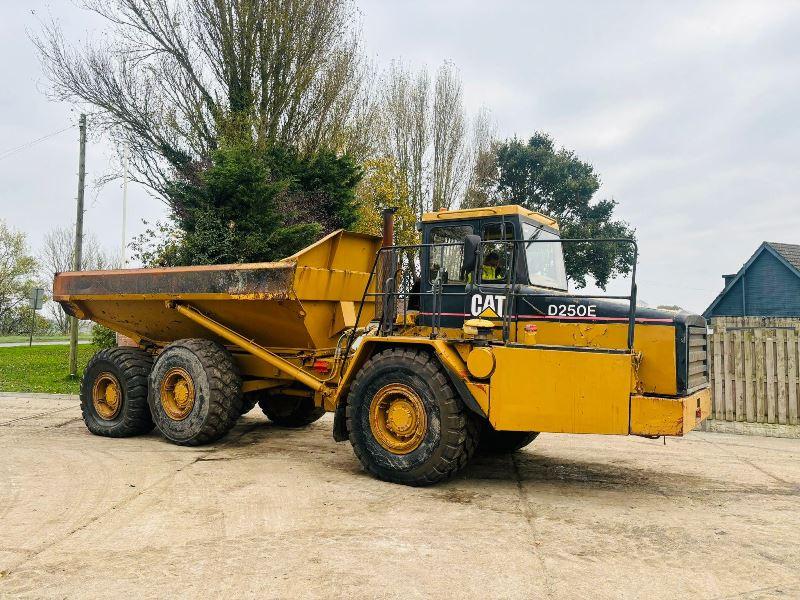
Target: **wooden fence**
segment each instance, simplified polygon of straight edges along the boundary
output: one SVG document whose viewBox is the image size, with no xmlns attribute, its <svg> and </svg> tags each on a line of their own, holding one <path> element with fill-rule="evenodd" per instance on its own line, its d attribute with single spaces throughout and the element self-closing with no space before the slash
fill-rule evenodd
<svg viewBox="0 0 800 600">
<path fill-rule="evenodd" d="M 747 317 L 715 317 L 710 324 L 711 333 L 708 344 L 713 402 L 713 416 L 716 420 L 797 425 L 798 421 L 800 390 L 798 390 L 800 357 L 800 319 Z"/>
</svg>

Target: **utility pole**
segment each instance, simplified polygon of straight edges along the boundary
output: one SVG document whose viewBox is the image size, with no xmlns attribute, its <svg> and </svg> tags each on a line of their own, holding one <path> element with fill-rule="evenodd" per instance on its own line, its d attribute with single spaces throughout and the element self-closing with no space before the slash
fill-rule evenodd
<svg viewBox="0 0 800 600">
<path fill-rule="evenodd" d="M 86 136 L 86 115 L 81 113 L 79 121 L 79 161 L 77 207 L 76 226 L 73 271 L 80 271 L 82 266 L 83 221 L 84 211 L 85 171 Z M 77 377 L 77 361 L 78 327 L 79 323 L 77 318 L 70 317 L 70 346 L 69 369 L 70 377 Z"/>
<path fill-rule="evenodd" d="M 128 150 L 126 146 L 123 152 L 123 187 L 122 210 L 122 228 L 121 251 L 121 268 L 126 268 L 126 236 L 127 206 L 128 184 Z"/>
</svg>

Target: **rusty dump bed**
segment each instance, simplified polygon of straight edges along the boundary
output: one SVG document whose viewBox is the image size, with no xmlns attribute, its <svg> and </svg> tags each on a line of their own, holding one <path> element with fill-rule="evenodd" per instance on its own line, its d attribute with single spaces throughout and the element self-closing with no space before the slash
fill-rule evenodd
<svg viewBox="0 0 800 600">
<path fill-rule="evenodd" d="M 339 230 L 294 255 L 275 263 L 267 263 L 60 273 L 55 277 L 54 298 L 72 315 L 100 323 L 139 342 L 163 345 L 179 339 L 195 337 L 214 338 L 206 329 L 168 307 L 168 302 L 186 303 L 262 346 L 280 348 L 301 348 L 316 349 L 333 347 L 342 331 L 354 325 L 355 315 L 381 242 L 380 237 L 352 233 Z M 371 311 L 365 309 L 362 322 L 371 319 Z"/>
</svg>

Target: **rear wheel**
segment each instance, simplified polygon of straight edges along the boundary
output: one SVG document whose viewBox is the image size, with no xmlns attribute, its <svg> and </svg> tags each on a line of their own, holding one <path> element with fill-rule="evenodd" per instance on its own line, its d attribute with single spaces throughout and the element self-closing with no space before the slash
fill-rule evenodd
<svg viewBox="0 0 800 600">
<path fill-rule="evenodd" d="M 276 425 L 289 428 L 297 428 L 304 427 L 320 419 L 325 413 L 324 409 L 315 405 L 312 395 L 293 395 L 277 392 L 271 393 L 264 392 L 257 402 L 267 418 Z M 302 394 L 301 390 L 297 390 L 297 394 Z"/>
<path fill-rule="evenodd" d="M 380 479 L 410 485 L 428 485 L 448 478 L 464 467 L 474 451 L 478 437 L 477 424 L 458 398 L 437 360 L 426 352 L 412 349 L 388 349 L 374 356 L 360 370 L 348 395 L 346 413 L 350 441 L 356 455 L 366 470 Z"/>
<path fill-rule="evenodd" d="M 255 406 L 258 402 L 259 398 L 257 390 L 256 392 L 249 392 L 244 394 L 242 399 L 242 403 L 241 414 L 244 415 L 250 412 Z"/>
<path fill-rule="evenodd" d="M 539 432 L 497 431 L 487 421 L 482 426 L 478 451 L 487 454 L 507 454 L 515 452 L 530 444 L 538 437 Z"/>
<path fill-rule="evenodd" d="M 87 365 L 82 378 L 80 396 L 83 419 L 90 432 L 96 435 L 111 437 L 126 437 L 150 432 L 154 427 L 147 401 L 148 391 L 148 377 L 153 363 L 152 356 L 138 348 L 122 347 L 103 350 L 94 355 Z"/>
<path fill-rule="evenodd" d="M 161 433 L 170 441 L 182 445 L 199 445 L 215 441 L 223 437 L 235 424 L 241 414 L 242 404 L 241 380 L 237 366 L 229 352 L 216 342 L 202 339 L 185 339 L 167 346 L 156 361 L 151 374 L 149 402 L 153 419 Z"/>
</svg>

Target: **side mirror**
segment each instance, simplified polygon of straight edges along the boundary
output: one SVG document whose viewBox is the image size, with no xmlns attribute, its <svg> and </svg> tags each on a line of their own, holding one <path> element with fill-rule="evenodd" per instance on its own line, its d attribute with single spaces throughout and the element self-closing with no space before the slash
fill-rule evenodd
<svg viewBox="0 0 800 600">
<path fill-rule="evenodd" d="M 465 236 L 464 243 L 464 253 L 462 267 L 462 273 L 465 278 L 468 274 L 473 272 L 476 266 L 478 249 L 481 242 L 481 237 L 477 235 L 471 234 Z"/>
</svg>

